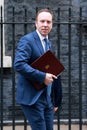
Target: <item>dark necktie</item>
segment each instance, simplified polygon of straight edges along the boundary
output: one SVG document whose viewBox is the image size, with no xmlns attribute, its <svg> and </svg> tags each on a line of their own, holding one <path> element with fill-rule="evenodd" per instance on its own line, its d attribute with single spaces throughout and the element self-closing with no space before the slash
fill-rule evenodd
<svg viewBox="0 0 87 130">
<path fill-rule="evenodd" d="M 45 45 L 45 53 L 48 49 L 49 51 L 49 43 L 47 38 L 44 39 Z"/>
<path fill-rule="evenodd" d="M 47 38 L 44 39 L 45 43 L 45 52 L 49 50 L 49 42 Z M 51 96 L 50 95 L 51 93 L 51 89 L 52 83 L 50 83 L 47 88 L 47 95 Z"/>
</svg>

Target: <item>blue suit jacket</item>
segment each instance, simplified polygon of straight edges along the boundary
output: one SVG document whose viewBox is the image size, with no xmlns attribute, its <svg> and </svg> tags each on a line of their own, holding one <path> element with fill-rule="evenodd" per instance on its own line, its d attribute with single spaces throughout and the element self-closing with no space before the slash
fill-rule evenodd
<svg viewBox="0 0 87 130">
<path fill-rule="evenodd" d="M 17 51 L 15 56 L 14 67 L 15 69 L 18 73 L 17 91 L 16 101 L 21 104 L 31 105 L 35 103 L 36 102 L 38 98 L 44 90 L 44 88 L 38 91 L 38 89 L 37 91 L 33 85 L 32 85 L 30 81 L 33 80 L 31 81 L 36 81 L 41 84 L 43 83 L 46 75 L 47 74 L 31 67 L 30 64 L 42 55 L 44 54 L 44 51 L 40 40 L 38 35 L 36 31 L 35 31 L 31 33 L 26 35 L 21 38 L 18 44 Z M 61 87 L 61 84 L 57 85 L 53 85 L 57 88 Z M 49 48 L 51 44 L 49 41 Z M 56 98 L 56 102 L 58 100 L 57 96 Z M 59 102 L 58 105 L 59 107 Z M 59 82 L 59 79 L 58 80 Z M 59 96 L 59 93 L 58 94 Z"/>
</svg>

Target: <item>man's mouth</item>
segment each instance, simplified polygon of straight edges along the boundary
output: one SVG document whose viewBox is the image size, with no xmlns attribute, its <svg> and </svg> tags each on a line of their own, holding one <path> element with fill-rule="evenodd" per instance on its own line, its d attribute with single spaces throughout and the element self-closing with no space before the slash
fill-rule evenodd
<svg viewBox="0 0 87 130">
<path fill-rule="evenodd" d="M 48 29 L 42 29 L 43 32 L 48 32 Z"/>
</svg>

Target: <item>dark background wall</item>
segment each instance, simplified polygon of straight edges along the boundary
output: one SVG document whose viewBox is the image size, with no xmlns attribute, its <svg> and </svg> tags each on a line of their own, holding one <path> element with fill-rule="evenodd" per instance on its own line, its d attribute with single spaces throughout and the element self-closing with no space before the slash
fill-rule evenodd
<svg viewBox="0 0 87 130">
<path fill-rule="evenodd" d="M 50 34 L 50 40 L 54 43 L 55 51 L 55 55 L 59 54 L 58 53 L 58 48 L 60 51 L 60 59 L 61 61 L 64 65 L 66 69 L 65 70 L 62 74 L 63 97 L 62 106 L 63 111 L 60 112 L 61 118 L 65 119 L 68 118 L 69 114 L 69 79 L 69 59 L 69 55 L 71 55 L 71 105 L 71 118 L 75 118 L 74 119 L 79 117 L 79 104 L 80 106 L 79 97 L 79 27 L 76 23 L 72 25 L 71 34 L 71 52 L 69 52 L 69 42 L 68 25 L 64 24 L 61 24 L 60 35 L 61 36 L 58 36 L 58 27 L 55 23 L 58 19 L 58 7 L 60 7 L 61 11 L 60 16 L 61 22 L 67 22 L 68 20 L 69 15 L 68 10 L 69 6 L 72 10 L 72 20 L 75 21 L 79 21 L 79 7 L 82 6 L 83 8 L 83 20 L 87 21 L 87 17 L 86 8 L 87 2 L 83 1 L 75 0 L 48 0 L 21 0 L 5 0 L 4 8 L 5 12 L 5 21 L 8 22 L 12 22 L 14 18 L 15 23 L 16 22 L 24 22 L 24 14 L 25 16 L 24 10 L 26 9 L 28 10 L 26 20 L 32 23 L 27 26 L 27 30 L 26 33 L 28 33 L 34 30 L 35 28 L 34 23 L 36 12 L 36 7 L 41 8 L 47 7 L 48 8 L 52 9 L 54 13 L 54 25 L 51 33 Z M 82 31 L 82 117 L 85 118 L 87 117 L 87 59 L 87 33 L 85 29 L 86 25 L 85 26 Z M 13 88 L 12 79 L 12 69 L 10 68 L 8 69 L 4 69 L 4 88 L 3 86 L 4 94 L 4 118 L 7 119 L 11 117 L 11 110 L 13 101 L 13 97 L 12 86 Z M 7 24 L 6 26 L 5 24 L 5 35 L 6 55 L 12 56 L 13 50 L 12 52 L 13 45 L 12 28 L 11 24 Z M 24 26 L 21 24 L 20 26 L 19 24 L 15 26 L 15 49 L 19 40 L 21 36 L 25 34 L 24 30 Z M 58 37 L 61 37 L 60 38 L 60 47 L 59 49 L 58 41 Z M 13 17 L 13 13 L 12 8 L 15 7 L 15 12 Z M 15 81 L 15 85 L 14 94 L 16 90 L 16 79 Z M 17 103 L 14 104 L 18 107 Z M 17 118 L 20 118 L 18 115 Z"/>
</svg>

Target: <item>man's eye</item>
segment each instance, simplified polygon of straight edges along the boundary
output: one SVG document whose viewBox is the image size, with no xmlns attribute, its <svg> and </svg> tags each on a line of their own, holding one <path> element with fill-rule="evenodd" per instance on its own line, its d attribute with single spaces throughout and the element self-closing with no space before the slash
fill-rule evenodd
<svg viewBox="0 0 87 130">
<path fill-rule="evenodd" d="M 41 21 L 43 23 L 46 21 Z"/>
<path fill-rule="evenodd" d="M 48 24 L 52 23 L 50 22 L 52 21 L 47 21 Z"/>
<path fill-rule="evenodd" d="M 52 23 L 50 22 L 52 21 L 46 21 L 42 20 L 41 23 L 45 23 L 46 22 L 48 24 Z"/>
</svg>

